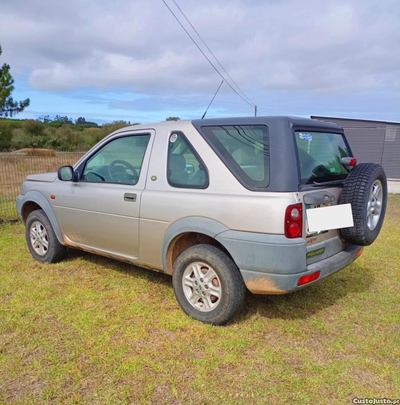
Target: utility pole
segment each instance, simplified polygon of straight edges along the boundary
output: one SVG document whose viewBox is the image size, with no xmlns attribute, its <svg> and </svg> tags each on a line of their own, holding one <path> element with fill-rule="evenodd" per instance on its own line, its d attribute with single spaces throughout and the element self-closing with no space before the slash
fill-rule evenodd
<svg viewBox="0 0 400 405">
<path fill-rule="evenodd" d="M 255 118 L 257 115 L 257 105 L 254 106 L 255 110 Z"/>
</svg>

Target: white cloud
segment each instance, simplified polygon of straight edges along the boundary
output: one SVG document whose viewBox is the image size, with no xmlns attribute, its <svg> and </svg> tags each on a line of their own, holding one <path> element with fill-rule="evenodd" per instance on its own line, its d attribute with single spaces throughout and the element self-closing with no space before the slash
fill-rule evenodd
<svg viewBox="0 0 400 405">
<path fill-rule="evenodd" d="M 400 3 L 385 1 L 378 3 L 374 0 L 324 0 L 285 0 L 281 1 L 241 0 L 232 1 L 220 0 L 178 0 L 179 4 L 233 77 L 251 97 L 260 98 L 270 91 L 303 91 L 309 94 L 364 94 L 370 92 L 388 91 L 399 86 L 400 68 L 400 36 L 399 23 Z M 3 0 L 0 18 L 0 36 L 5 59 L 10 63 L 14 72 L 27 74 L 32 87 L 56 92 L 84 88 L 111 89 L 120 88 L 154 96 L 200 94 L 213 92 L 219 82 L 219 77 L 204 59 L 160 0 L 148 1 L 143 0 L 89 1 L 70 0 L 66 2 L 46 0 Z M 225 86 L 223 92 L 228 93 L 229 89 Z"/>
</svg>

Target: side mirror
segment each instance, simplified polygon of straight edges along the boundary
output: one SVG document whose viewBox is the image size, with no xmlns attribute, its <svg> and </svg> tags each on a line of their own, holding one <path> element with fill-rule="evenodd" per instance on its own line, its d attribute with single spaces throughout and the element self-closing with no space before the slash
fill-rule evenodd
<svg viewBox="0 0 400 405">
<path fill-rule="evenodd" d="M 72 166 L 63 166 L 58 169 L 58 179 L 62 181 L 74 181 L 75 174 Z"/>
</svg>

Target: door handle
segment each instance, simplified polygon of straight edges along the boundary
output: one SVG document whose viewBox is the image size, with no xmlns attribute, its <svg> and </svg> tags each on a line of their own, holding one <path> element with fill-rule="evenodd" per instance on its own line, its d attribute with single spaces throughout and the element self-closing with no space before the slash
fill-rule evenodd
<svg viewBox="0 0 400 405">
<path fill-rule="evenodd" d="M 136 194 L 132 193 L 125 193 L 124 196 L 124 201 L 132 202 L 136 202 L 137 196 Z"/>
</svg>

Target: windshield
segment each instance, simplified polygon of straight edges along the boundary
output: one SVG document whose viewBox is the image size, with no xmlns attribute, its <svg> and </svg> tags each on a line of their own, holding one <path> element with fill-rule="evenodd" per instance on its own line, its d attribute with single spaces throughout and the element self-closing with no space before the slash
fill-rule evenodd
<svg viewBox="0 0 400 405">
<path fill-rule="evenodd" d="M 295 131 L 295 137 L 298 151 L 302 184 L 310 184 L 343 179 L 347 177 L 348 172 L 344 166 L 340 163 L 341 158 L 346 157 L 350 157 L 350 152 L 343 136 L 339 134 L 319 132 Z"/>
</svg>

